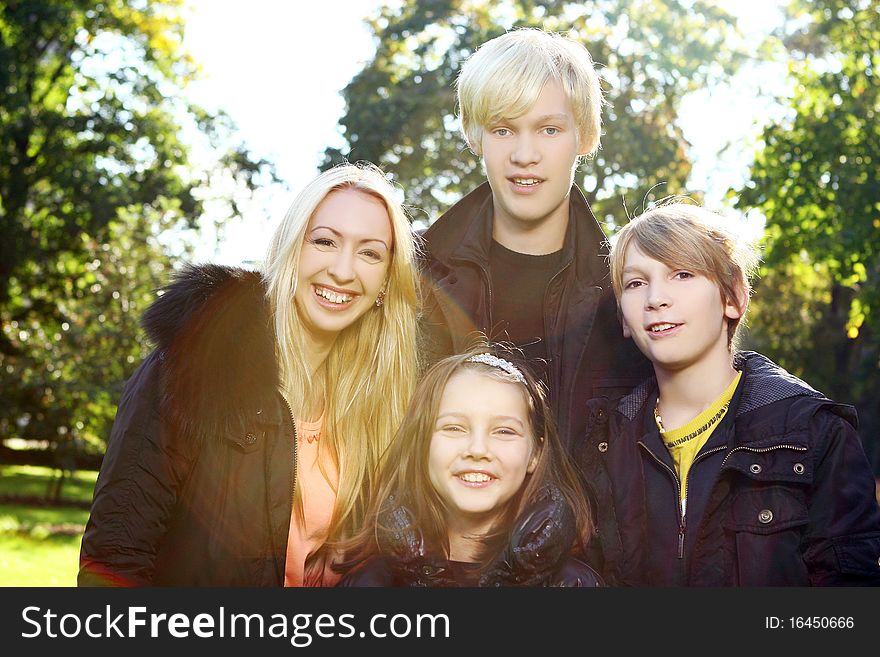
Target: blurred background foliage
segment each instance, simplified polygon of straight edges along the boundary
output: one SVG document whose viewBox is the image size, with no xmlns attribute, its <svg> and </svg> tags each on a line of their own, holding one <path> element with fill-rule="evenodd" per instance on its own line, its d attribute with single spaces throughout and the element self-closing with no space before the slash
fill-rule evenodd
<svg viewBox="0 0 880 657">
<path fill-rule="evenodd" d="M 766 218 L 764 265 L 752 306 L 748 345 L 762 351 L 831 396 L 858 406 L 863 434 L 877 469 L 876 436 L 880 430 L 880 338 L 878 332 L 880 250 L 880 138 L 877 70 L 880 65 L 880 10 L 877 0 L 790 0 L 787 18 L 762 47 L 748 46 L 733 17 L 709 1 L 644 0 L 577 2 L 556 0 L 406 0 L 371 17 L 376 54 L 341 92 L 347 106 L 339 124 L 347 145 L 326 150 L 322 168 L 344 160 L 372 160 L 394 174 L 424 224 L 484 179 L 481 165 L 458 134 L 453 83 L 463 60 L 482 42 L 516 26 L 539 26 L 580 38 L 601 67 L 607 101 L 601 151 L 579 168 L 578 181 L 609 232 L 656 199 L 681 192 L 702 199 L 689 185 L 692 168 L 680 114 L 687 94 L 725 83 L 747 62 L 775 58 L 788 64 L 787 93 L 774 101 L 783 118 L 764 129 L 743 187 L 729 190 L 726 203 L 741 212 L 757 211 Z M 138 318 L 186 250 L 173 235 L 197 225 L 207 198 L 226 203 L 229 218 L 238 211 L 234 200 L 275 175 L 269 163 L 252 158 L 228 117 L 193 105 L 184 91 L 198 68 L 181 46 L 184 27 L 180 1 L 3 0 L 0 13 L 0 440 L 36 439 L 47 452 L 67 441 L 100 456 L 123 384 L 147 351 Z M 207 164 L 195 157 L 194 140 L 202 140 L 214 155 Z M 230 184 L 210 185 L 218 177 Z"/>
<path fill-rule="evenodd" d="M 606 99 L 601 151 L 579 169 L 578 180 L 597 217 L 611 225 L 620 220 L 621 197 L 635 210 L 654 193 L 664 196 L 685 191 L 691 167 L 678 115 L 681 100 L 687 93 L 727 78 L 745 57 L 733 18 L 711 2 L 684 3 L 664 0 L 600 0 L 586 3 L 555 0 L 407 0 L 401 10 L 384 9 L 370 24 L 378 43 L 375 56 L 342 92 L 347 110 L 340 123 L 348 148 L 326 150 L 324 166 L 363 159 L 382 163 L 406 190 L 407 200 L 433 219 L 452 202 L 485 179 L 479 159 L 467 148 L 457 128 L 454 82 L 463 61 L 482 43 L 514 27 L 541 27 L 580 39 L 601 68 Z"/>
<path fill-rule="evenodd" d="M 206 111 L 188 101 L 184 90 L 198 68 L 181 46 L 184 27 L 180 0 L 131 2 L 119 0 L 4 0 L 0 5 L 0 318 L 0 438 L 36 440 L 50 453 L 56 444 L 71 441 L 80 453 L 102 454 L 122 386 L 148 349 L 138 325 L 140 315 L 154 297 L 156 288 L 167 280 L 173 260 L 187 255 L 186 243 L 167 239 L 173 232 L 198 226 L 212 176 L 224 174 L 245 190 L 253 190 L 261 176 L 275 176 L 269 163 L 251 158 L 227 116 Z M 200 138 L 215 155 L 204 165 L 195 163 L 194 148 Z M 236 213 L 234 190 L 227 190 L 228 217 Z"/>
<path fill-rule="evenodd" d="M 777 34 L 788 62 L 790 96 L 778 100 L 787 110 L 787 120 L 766 127 L 744 188 L 731 193 L 741 211 L 757 209 L 766 217 L 766 247 L 751 320 L 751 340 L 756 346 L 833 398 L 854 404 L 859 411 L 862 435 L 878 473 L 878 436 L 880 432 L 880 195 L 880 4 L 875 0 L 796 0 L 788 6 L 789 21 Z"/>
</svg>

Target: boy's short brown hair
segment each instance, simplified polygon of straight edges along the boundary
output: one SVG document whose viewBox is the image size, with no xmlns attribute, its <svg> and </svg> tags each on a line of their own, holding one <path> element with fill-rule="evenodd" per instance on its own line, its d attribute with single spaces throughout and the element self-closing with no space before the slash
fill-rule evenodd
<svg viewBox="0 0 880 657">
<path fill-rule="evenodd" d="M 610 268 L 613 288 L 619 303 L 621 294 L 625 255 L 629 245 L 634 244 L 646 255 L 674 268 L 685 268 L 708 278 L 718 285 L 723 303 L 730 303 L 742 309 L 741 317 L 728 320 L 728 348 L 732 346 L 740 322 L 745 315 L 747 300 L 751 292 L 750 280 L 758 267 L 759 257 L 755 243 L 738 236 L 725 223 L 725 218 L 694 204 L 672 201 L 653 208 L 634 218 L 619 231 L 613 240 L 610 255 Z"/>
</svg>

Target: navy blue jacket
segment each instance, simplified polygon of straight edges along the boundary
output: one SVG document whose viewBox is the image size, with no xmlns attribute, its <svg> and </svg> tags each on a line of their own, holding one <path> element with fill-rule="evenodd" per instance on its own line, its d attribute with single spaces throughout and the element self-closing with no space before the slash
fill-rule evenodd
<svg viewBox="0 0 880 657">
<path fill-rule="evenodd" d="M 597 404 L 589 418 L 588 431 L 609 422 L 610 429 L 591 430 L 584 456 L 586 474 L 598 503 L 598 538 L 592 542 L 600 554 L 592 555 L 604 576 L 613 583 L 640 586 L 805 586 L 880 585 L 880 516 L 872 473 L 856 431 L 857 422 L 854 408 L 831 401 L 760 354 L 743 351 L 734 362 L 744 373 L 727 414 L 696 458 L 688 476 L 686 516 L 680 513 L 678 480 L 671 457 L 661 441 L 651 411 L 657 397 L 656 380 L 649 379 L 620 401 L 613 415 Z"/>
</svg>

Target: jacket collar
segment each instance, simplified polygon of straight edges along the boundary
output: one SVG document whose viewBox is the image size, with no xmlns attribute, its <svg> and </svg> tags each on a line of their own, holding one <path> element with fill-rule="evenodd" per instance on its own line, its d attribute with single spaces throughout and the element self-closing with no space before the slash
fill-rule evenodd
<svg viewBox="0 0 880 657">
<path fill-rule="evenodd" d="M 428 249 L 435 258 L 445 264 L 457 261 L 472 262 L 479 265 L 484 265 L 488 263 L 492 237 L 492 193 L 487 181 L 462 198 L 427 229 L 423 235 Z"/>
<path fill-rule="evenodd" d="M 469 262 L 484 268 L 488 266 L 492 237 L 492 192 L 488 182 L 485 182 L 460 200 L 423 233 L 429 252 L 439 261 L 448 266 L 455 261 Z M 584 195 L 577 185 L 573 185 L 570 192 L 569 219 L 561 262 L 563 268 L 571 263 L 575 265 L 575 276 L 591 284 L 600 284 L 607 275 L 605 235 L 595 218 Z"/>
<path fill-rule="evenodd" d="M 734 360 L 734 368 L 743 371 L 743 390 L 736 416 L 740 417 L 751 411 L 784 399 L 801 396 L 819 398 L 825 398 L 822 394 L 800 379 L 791 374 L 766 357 L 756 352 L 744 351 L 736 354 Z"/>
<path fill-rule="evenodd" d="M 513 524 L 507 545 L 491 561 L 480 576 L 479 586 L 539 585 L 553 575 L 567 559 L 576 538 L 575 519 L 573 511 L 559 488 L 552 484 L 546 484 L 536 493 L 535 497 Z M 434 578 L 449 576 L 448 562 L 433 553 L 425 543 L 422 533 L 410 511 L 400 499 L 391 496 L 382 504 L 377 524 L 377 541 L 380 553 L 389 558 L 393 567 L 405 581 L 415 579 L 422 580 L 425 575 Z"/>
<path fill-rule="evenodd" d="M 734 368 L 743 371 L 742 388 L 736 408 L 736 418 L 741 417 L 755 410 L 785 399 L 796 397 L 814 398 L 818 401 L 830 402 L 825 396 L 800 379 L 791 374 L 763 355 L 752 351 L 740 351 L 734 355 Z M 619 402 L 617 410 L 628 420 L 635 419 L 646 402 L 655 397 L 657 388 L 656 378 L 652 375 Z"/>
</svg>

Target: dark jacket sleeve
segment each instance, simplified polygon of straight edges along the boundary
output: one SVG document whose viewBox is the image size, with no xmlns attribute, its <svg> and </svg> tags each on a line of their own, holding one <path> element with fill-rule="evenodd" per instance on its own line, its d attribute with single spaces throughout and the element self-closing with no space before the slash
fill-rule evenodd
<svg viewBox="0 0 880 657">
<path fill-rule="evenodd" d="M 161 356 L 157 350 L 144 361 L 125 387 L 97 481 L 90 515 L 82 541 L 78 586 L 146 586 L 153 582 L 156 557 L 181 485 L 193 462 L 191 445 L 178 443 L 160 415 L 160 398 Z"/>
<path fill-rule="evenodd" d="M 603 587 L 605 584 L 597 572 L 585 563 L 572 557 L 567 560 L 567 561 L 550 582 L 550 587 Z"/>
<path fill-rule="evenodd" d="M 373 556 L 360 564 L 346 574 L 337 585 L 339 587 L 388 587 L 393 586 L 393 577 L 392 570 L 386 558 L 379 556 Z"/>
<path fill-rule="evenodd" d="M 508 544 L 493 561 L 480 579 L 480 587 L 517 586 L 545 586 L 552 582 L 560 570 L 565 567 L 576 538 L 575 516 L 570 506 L 558 488 L 552 485 L 545 485 L 520 515 L 513 527 Z"/>
<path fill-rule="evenodd" d="M 815 444 L 823 446 L 814 465 L 813 490 L 809 504 L 809 528 L 806 535 L 804 556 L 813 585 L 824 586 L 880 585 L 880 508 L 876 499 L 874 478 L 856 430 L 851 424 L 829 410 L 820 410 L 812 419 L 810 428 Z"/>
</svg>

